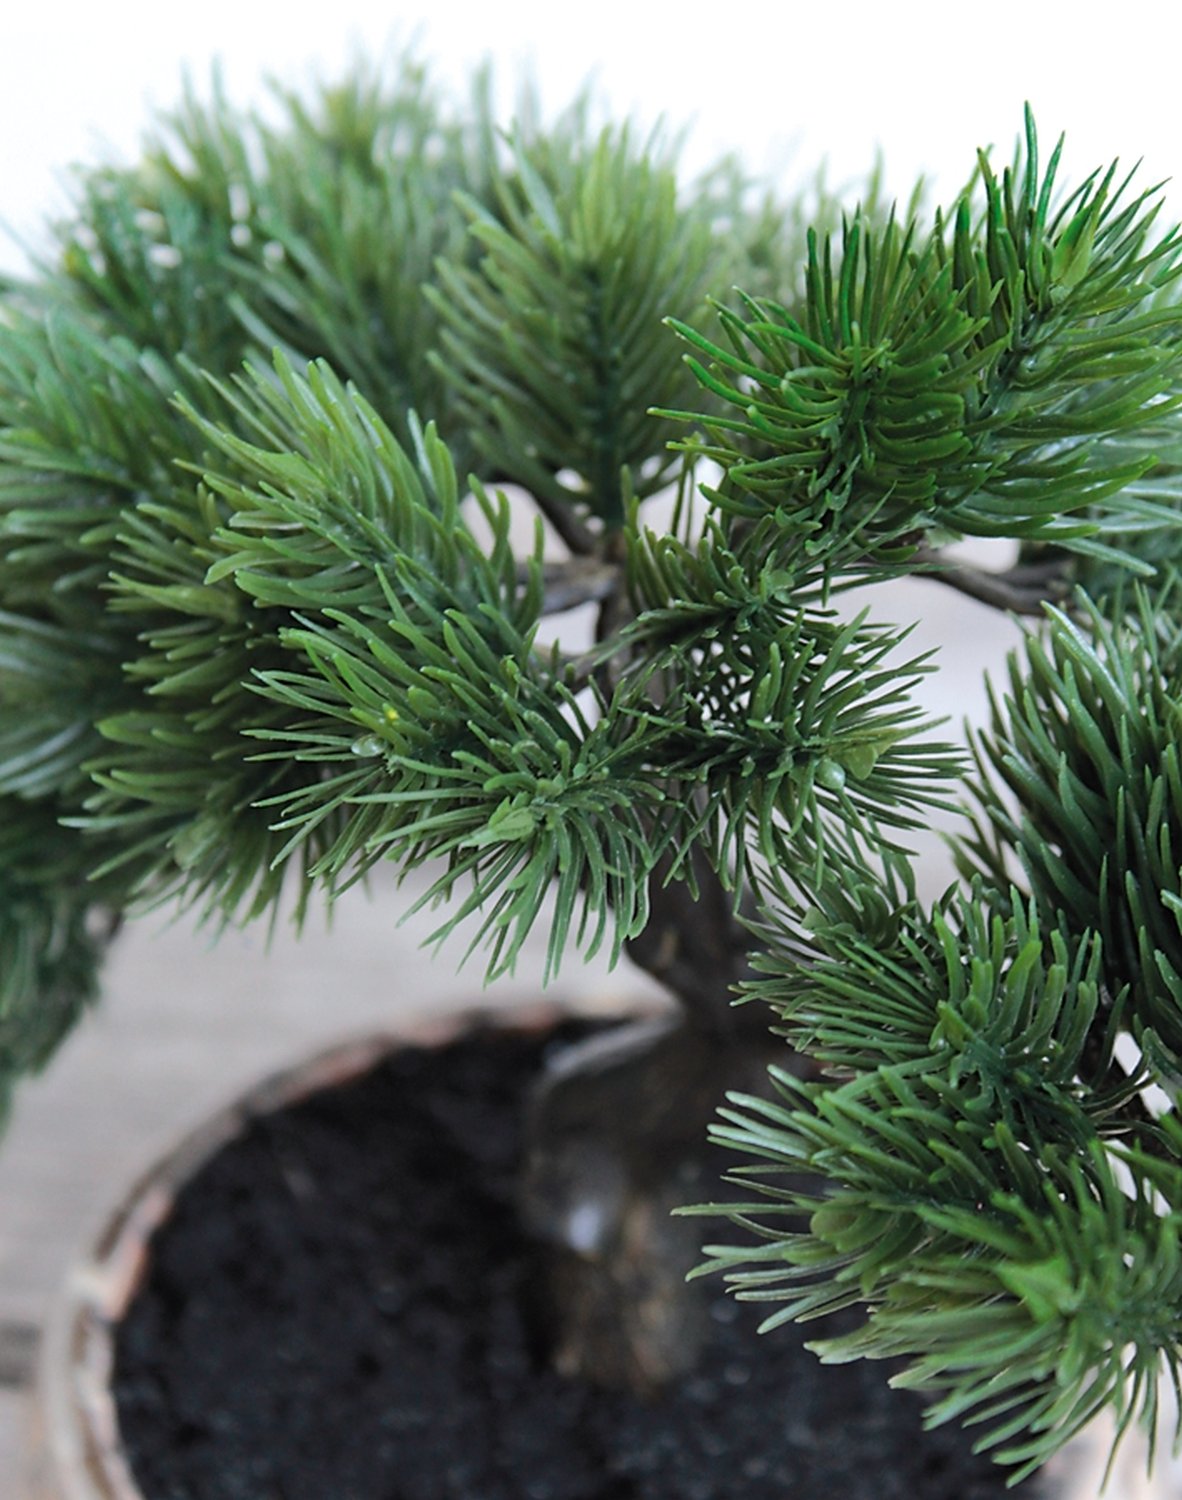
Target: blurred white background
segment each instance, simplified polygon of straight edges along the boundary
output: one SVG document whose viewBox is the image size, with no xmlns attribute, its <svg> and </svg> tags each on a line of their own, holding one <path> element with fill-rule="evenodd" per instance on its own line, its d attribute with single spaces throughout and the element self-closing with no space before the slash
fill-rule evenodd
<svg viewBox="0 0 1182 1500">
<path fill-rule="evenodd" d="M 549 107 L 558 108 L 591 72 L 615 110 L 693 124 L 688 161 L 699 165 L 724 150 L 739 149 L 753 166 L 791 181 L 827 157 L 835 183 L 862 176 L 882 147 L 892 190 L 903 196 L 921 170 L 946 198 L 969 174 L 977 146 L 994 143 L 1007 158 L 1030 100 L 1048 147 L 1062 129 L 1068 133 L 1067 174 L 1074 180 L 1117 154 L 1127 164 L 1145 158 L 1145 184 L 1167 177 L 1177 163 L 1178 52 L 1182 23 L 1175 3 L 1127 3 L 1117 7 L 1007 0 L 977 7 L 936 0 L 804 5 L 795 0 L 722 6 L 607 0 L 577 8 L 534 0 L 393 5 L 379 1 L 214 0 L 180 6 L 119 0 L 16 0 L 6 15 L 0 50 L 0 222 L 34 242 L 43 215 L 62 204 L 61 168 L 71 161 L 132 154 L 150 110 L 173 102 L 186 66 L 200 85 L 218 58 L 235 101 L 259 98 L 267 74 L 293 84 L 318 72 L 331 77 L 358 51 L 370 56 L 411 37 L 444 77 L 460 82 L 484 56 L 493 57 L 506 100 L 515 74 L 531 67 Z M 20 267 L 21 253 L 10 241 L 0 245 L 0 270 Z"/>
</svg>

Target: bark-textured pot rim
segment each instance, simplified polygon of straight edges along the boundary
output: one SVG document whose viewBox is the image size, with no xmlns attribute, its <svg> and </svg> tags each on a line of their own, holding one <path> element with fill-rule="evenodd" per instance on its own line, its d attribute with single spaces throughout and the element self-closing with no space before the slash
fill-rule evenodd
<svg viewBox="0 0 1182 1500">
<path fill-rule="evenodd" d="M 547 1031 L 572 1012 L 554 1003 L 471 1009 L 357 1037 L 316 1052 L 308 1059 L 270 1074 L 188 1132 L 135 1182 L 72 1267 L 45 1326 L 33 1402 L 31 1478 L 35 1500 L 149 1500 L 136 1482 L 121 1443 L 112 1379 L 116 1329 L 149 1271 L 151 1236 L 170 1214 L 180 1191 L 200 1168 L 253 1121 L 364 1074 L 391 1053 L 405 1047 L 445 1047 L 478 1026 L 524 1033 Z"/>
<path fill-rule="evenodd" d="M 501 1007 L 475 1007 L 441 1016 L 429 1016 L 323 1047 L 304 1060 L 270 1073 L 191 1129 L 138 1178 L 76 1260 L 48 1317 L 43 1336 L 32 1405 L 31 1478 L 33 1500 L 150 1500 L 136 1482 L 122 1446 L 112 1384 L 116 1329 L 148 1274 L 151 1262 L 150 1239 L 171 1213 L 179 1194 L 197 1172 L 252 1121 L 361 1076 L 401 1047 L 444 1047 L 479 1027 L 527 1034 L 546 1031 L 570 1016 L 592 1013 L 548 1001 Z M 1112 1423 L 1104 1418 L 1075 1439 L 1042 1470 L 1048 1500 L 1089 1500 L 1100 1494 Z M 1145 1481 L 1143 1444 L 1131 1443 L 1104 1491 L 1110 1500 L 1164 1500 L 1182 1492 L 1179 1460 L 1159 1462 L 1154 1480 Z M 649 1002 L 620 1014 L 648 1018 L 657 1013 Z"/>
</svg>

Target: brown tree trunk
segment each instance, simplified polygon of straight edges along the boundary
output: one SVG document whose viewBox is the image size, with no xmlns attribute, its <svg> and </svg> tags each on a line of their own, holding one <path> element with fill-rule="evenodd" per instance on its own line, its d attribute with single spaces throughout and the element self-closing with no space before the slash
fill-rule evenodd
<svg viewBox="0 0 1182 1500">
<path fill-rule="evenodd" d="M 717 1197 L 725 1159 L 707 1140 L 707 1126 L 728 1089 L 762 1093 L 769 1061 L 784 1054 L 784 1046 L 765 1034 L 758 1044 L 747 1038 L 724 1041 L 675 1015 L 667 1020 L 632 1023 L 566 1049 L 540 1083 L 529 1116 L 521 1201 L 526 1225 L 545 1248 L 540 1296 L 542 1320 L 555 1366 L 565 1374 L 649 1393 L 694 1368 L 706 1329 L 703 1289 L 685 1279 L 701 1258 L 702 1222 L 673 1216 L 674 1208 Z"/>
<path fill-rule="evenodd" d="M 729 1158 L 708 1142 L 708 1127 L 727 1092 L 766 1093 L 769 1062 L 792 1062 L 784 1042 L 772 1036 L 766 1007 L 734 1004 L 736 985 L 748 975 L 749 934 L 741 921 L 734 892 L 727 890 L 699 847 L 690 852 L 689 878 L 671 879 L 667 862 L 654 870 L 649 883 L 650 921 L 626 949 L 630 958 L 668 989 L 681 1008 L 666 1020 L 628 1025 L 575 1045 L 558 1057 L 537 1088 L 527 1121 L 521 1207 L 526 1226 L 543 1247 L 540 1295 L 542 1331 L 557 1369 L 601 1384 L 651 1392 L 693 1369 L 706 1331 L 705 1294 L 687 1275 L 701 1261 L 702 1221 L 673 1217 L 673 1209 L 718 1197 Z M 587 596 L 599 599 L 598 642 L 618 636 L 635 611 L 623 587 L 623 540 L 616 534 L 605 541 L 601 563 L 616 570 L 614 586 Z M 607 696 L 622 662 L 611 658 L 595 668 Z M 585 588 L 592 575 L 569 566 L 572 581 Z"/>
</svg>

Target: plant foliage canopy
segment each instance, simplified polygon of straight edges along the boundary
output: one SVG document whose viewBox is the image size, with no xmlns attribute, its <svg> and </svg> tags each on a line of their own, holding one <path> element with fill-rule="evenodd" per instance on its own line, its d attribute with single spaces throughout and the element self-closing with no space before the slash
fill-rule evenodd
<svg viewBox="0 0 1182 1500">
<path fill-rule="evenodd" d="M 774 1098 L 734 1097 L 716 1132 L 741 1158 L 735 1240 L 708 1252 L 744 1296 L 776 1301 L 770 1323 L 862 1308 L 856 1331 L 819 1340 L 823 1358 L 903 1357 L 901 1381 L 933 1393 L 932 1420 L 964 1419 L 1021 1476 L 1101 1408 L 1154 1422 L 1160 1366 L 1174 1377 L 1182 1300 L 1182 1134 L 1172 1106 L 1182 1075 L 1182 828 L 1179 546 L 1182 238 L 1158 227 L 1158 198 L 1113 167 L 1061 187 L 1061 142 L 1043 165 L 1032 119 L 1009 168 L 981 156 L 969 187 L 947 210 L 890 210 L 872 185 L 860 205 L 760 195 L 731 162 L 686 185 L 669 140 L 598 122 L 586 98 L 546 126 L 527 95 L 510 130 L 496 129 L 485 79 L 458 108 L 410 60 L 254 116 L 189 93 L 134 166 L 79 173 L 73 209 L 29 280 L 4 289 L 0 314 L 0 1095 L 42 1063 L 96 990 L 97 965 L 122 912 L 177 898 L 219 922 L 273 915 L 283 888 L 332 898 L 380 862 L 429 871 L 421 901 L 443 904 L 439 940 L 462 928 L 492 977 L 510 969 L 535 924 L 547 923 L 550 973 L 572 949 L 618 955 L 662 918 L 672 892 L 722 895 L 748 931 L 744 1000 L 788 1039 Z M 919 574 L 1028 616 L 1028 631 L 968 759 L 926 720 L 911 691 L 938 663 L 907 648 L 907 629 L 847 603 L 849 588 Z M 929 906 L 916 899 L 910 840 L 936 809 L 964 803 L 960 884 Z M 1018 561 L 991 575 L 952 561 L 945 549 L 968 536 L 1010 539 Z M 593 642 L 577 653 L 549 643 L 548 616 L 592 605 Z"/>
</svg>

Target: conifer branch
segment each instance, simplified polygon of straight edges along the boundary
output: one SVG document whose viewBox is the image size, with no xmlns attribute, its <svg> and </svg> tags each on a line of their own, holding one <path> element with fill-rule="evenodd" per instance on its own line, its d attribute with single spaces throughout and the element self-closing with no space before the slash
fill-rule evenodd
<svg viewBox="0 0 1182 1500">
<path fill-rule="evenodd" d="M 592 557 L 599 551 L 599 540 L 594 530 L 566 503 L 558 501 L 544 491 L 533 496 L 534 502 L 560 539 L 575 557 Z"/>
<path fill-rule="evenodd" d="M 437 939 L 468 929 L 495 977 L 545 920 L 548 975 L 573 950 L 631 955 L 683 999 L 698 1047 L 774 1020 L 791 1045 L 773 1099 L 733 1098 L 716 1135 L 741 1155 L 745 1201 L 723 1207 L 737 1239 L 710 1252 L 744 1295 L 781 1301 L 770 1323 L 861 1306 L 865 1324 L 821 1347 L 826 1358 L 901 1356 L 938 1420 L 971 1419 L 1018 1474 L 1031 1469 L 1102 1406 L 1152 1422 L 1155 1372 L 1176 1368 L 1182 1324 L 1182 1126 L 1146 1101 L 1150 1082 L 1174 1097 L 1182 1079 L 1182 615 L 1176 569 L 1182 564 L 1182 238 L 1114 167 L 1062 192 L 1059 146 L 1042 166 L 1032 121 L 1011 169 L 987 162 L 948 213 L 889 212 L 872 189 L 858 211 L 757 200 L 731 163 L 684 192 L 673 152 L 627 128 L 594 129 L 586 100 L 548 128 L 527 107 L 511 139 L 497 137 L 484 89 L 459 112 L 410 64 L 304 100 L 282 96 L 277 124 L 187 98 L 138 166 L 82 174 L 74 210 L 32 283 L 0 286 L 0 1103 L 19 1074 L 42 1065 L 89 999 L 118 913 L 173 896 L 225 921 L 274 914 L 286 880 L 331 899 L 382 859 L 404 873 L 438 860 L 426 903 L 444 902 Z M 1029 618 L 969 772 L 912 699 L 932 659 L 909 652 L 906 628 L 843 609 L 846 589 L 909 573 Z M 930 906 L 917 901 L 908 843 L 961 782 L 975 803 L 958 851 L 963 884 Z M 596 605 L 596 644 L 574 660 L 539 643 L 544 615 Z M 948 546 L 970 535 L 1017 541 L 1019 562 L 994 574 L 949 559 Z M 524 487 L 540 512 L 524 556 L 491 479 Z M 677 481 L 675 524 L 656 532 L 646 502 Z M 543 561 L 546 524 L 571 555 Z M 697 501 L 698 456 L 718 466 Z"/>
<path fill-rule="evenodd" d="M 1004 571 L 992 572 L 944 557 L 936 550 L 920 545 L 908 562 L 920 576 L 928 576 L 965 595 L 995 608 L 1019 615 L 1042 617 L 1044 603 L 1059 601 L 1070 587 L 1064 560 L 1058 557 L 1042 562 L 1019 563 Z"/>
<path fill-rule="evenodd" d="M 542 564 L 543 593 L 541 613 L 546 615 L 564 612 L 590 603 L 601 604 L 618 590 L 620 585 L 620 569 L 605 561 L 577 557 L 560 562 Z"/>
</svg>

